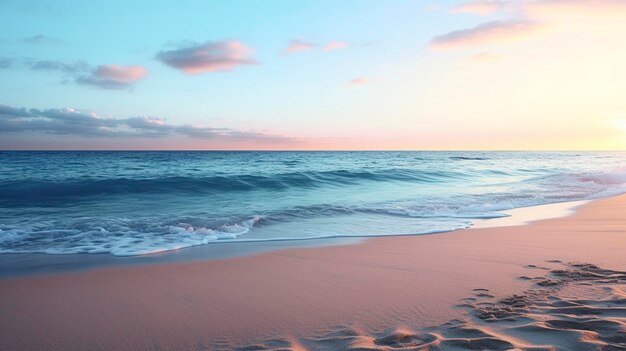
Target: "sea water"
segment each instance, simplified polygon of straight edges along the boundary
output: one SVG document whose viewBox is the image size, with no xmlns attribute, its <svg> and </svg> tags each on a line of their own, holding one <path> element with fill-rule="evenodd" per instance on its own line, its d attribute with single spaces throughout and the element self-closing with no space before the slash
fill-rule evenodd
<svg viewBox="0 0 626 351">
<path fill-rule="evenodd" d="M 507 216 L 501 211 L 535 205 L 599 198 L 626 192 L 626 153 L 608 152 L 254 152 L 97 151 L 28 152 L 0 151 L 0 253 L 46 253 L 50 254 L 105 253 L 120 256 L 139 255 L 228 241 L 298 240 L 333 237 L 411 235 L 444 232 L 471 227 L 474 221 Z"/>
</svg>

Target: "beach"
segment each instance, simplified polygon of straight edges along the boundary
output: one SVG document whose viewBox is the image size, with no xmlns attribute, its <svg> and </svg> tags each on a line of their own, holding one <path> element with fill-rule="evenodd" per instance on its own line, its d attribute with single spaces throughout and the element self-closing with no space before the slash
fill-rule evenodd
<svg viewBox="0 0 626 351">
<path fill-rule="evenodd" d="M 480 350 L 545 351 L 626 351 L 626 48 L 626 0 L 592 0 L 300 1 L 6 1 L 0 1 L 0 172 L 0 351 L 138 351 L 256 351 L 447 351 Z"/>
<path fill-rule="evenodd" d="M 50 349 L 55 350 L 109 349 L 122 350 L 171 350 L 233 349 L 246 346 L 250 349 L 347 349 L 358 347 L 376 349 L 445 347 L 449 349 L 471 347 L 456 339 L 475 340 L 473 346 L 491 349 L 507 349 L 506 345 L 530 349 L 569 349 L 561 340 L 579 340 L 581 349 L 611 345 L 616 349 L 624 348 L 624 284 L 626 232 L 626 194 L 590 202 L 580 207 L 570 216 L 534 222 L 526 225 L 473 229 L 431 235 L 372 238 L 353 245 L 286 249 L 226 259 L 98 268 L 75 272 L 9 277 L 0 280 L 0 337 L 6 350 Z M 479 309 L 514 296 L 525 296 L 525 302 L 516 306 L 542 306 L 536 300 L 550 296 L 582 307 L 569 313 L 570 318 L 581 319 L 577 324 L 571 321 L 558 326 L 545 326 L 550 312 L 521 308 L 518 322 L 496 321 L 481 327 Z M 566 337 L 544 337 L 547 333 L 522 331 L 539 327 L 561 331 Z M 605 307 L 589 323 L 589 309 L 599 304 Z M 527 328 L 507 332 L 506 323 L 528 324 Z M 571 266 L 570 263 L 588 263 L 596 266 Z M 487 312 L 485 319 L 502 315 Z M 602 334 L 592 329 L 602 323 Z"/>
</svg>

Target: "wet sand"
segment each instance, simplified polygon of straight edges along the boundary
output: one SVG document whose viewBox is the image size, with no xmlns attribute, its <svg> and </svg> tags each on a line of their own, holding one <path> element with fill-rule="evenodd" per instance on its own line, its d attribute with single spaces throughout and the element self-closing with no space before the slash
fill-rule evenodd
<svg viewBox="0 0 626 351">
<path fill-rule="evenodd" d="M 230 259 L 113 267 L 77 272 L 0 279 L 0 340 L 6 350 L 84 350 L 103 349 L 126 350 L 271 349 L 501 349 L 515 348 L 532 350 L 571 349 L 619 349 L 624 346 L 626 239 L 626 195 L 591 202 L 581 207 L 572 216 L 535 222 L 529 225 L 474 229 L 436 235 L 374 238 L 356 245 L 289 249 Z"/>
</svg>

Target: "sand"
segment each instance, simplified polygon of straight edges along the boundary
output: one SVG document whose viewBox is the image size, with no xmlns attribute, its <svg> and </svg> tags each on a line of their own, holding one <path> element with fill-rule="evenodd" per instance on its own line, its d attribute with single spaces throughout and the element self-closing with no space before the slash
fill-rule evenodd
<svg viewBox="0 0 626 351">
<path fill-rule="evenodd" d="M 96 269 L 80 272 L 0 279 L 0 343 L 3 350 L 202 350 L 206 349 L 405 350 L 521 349 L 526 350 L 626 350 L 626 195 L 591 202 L 581 207 L 572 216 L 535 222 L 529 225 L 474 229 L 434 235 L 378 238 L 348 246 L 290 249 L 230 259 Z"/>
<path fill-rule="evenodd" d="M 626 272 L 603 269 L 594 265 L 570 263 L 551 270 L 545 267 L 533 267 L 548 271 L 544 276 L 520 278 L 534 281 L 534 287 L 517 294 L 497 299 L 486 289 L 473 289 L 473 295 L 463 299 L 459 307 L 467 309 L 468 313 L 461 319 L 454 319 L 440 325 L 417 330 L 401 326 L 382 333 L 369 333 L 357 328 L 340 327 L 328 333 L 296 340 L 287 338 L 276 338 L 237 348 L 239 350 L 278 350 L 283 349 L 312 350 L 530 350 L 626 350 Z M 553 259 L 550 263 L 560 263 Z"/>
</svg>

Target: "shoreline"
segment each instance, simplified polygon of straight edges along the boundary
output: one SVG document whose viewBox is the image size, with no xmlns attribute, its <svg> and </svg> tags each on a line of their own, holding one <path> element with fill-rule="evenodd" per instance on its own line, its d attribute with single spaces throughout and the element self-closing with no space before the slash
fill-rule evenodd
<svg viewBox="0 0 626 351">
<path fill-rule="evenodd" d="M 170 264 L 199 261 L 218 260 L 257 255 L 280 250 L 350 245 L 356 245 L 368 240 L 380 238 L 410 236 L 443 235 L 453 232 L 484 228 L 491 228 L 526 225 L 538 221 L 564 217 L 574 214 L 576 209 L 590 202 L 601 200 L 578 200 L 537 205 L 515 208 L 508 210 L 496 211 L 508 216 L 485 219 L 474 219 L 469 227 L 450 231 L 412 234 L 385 235 L 344 236 L 297 239 L 223 241 L 149 254 L 130 256 L 115 256 L 107 253 L 99 254 L 57 254 L 35 253 L 12 253 L 0 254 L 0 279 L 25 276 L 72 273 L 118 266 L 135 266 L 159 264 Z"/>
<path fill-rule="evenodd" d="M 455 306 L 474 289 L 485 289 L 497 297 L 527 290 L 531 282 L 517 278 L 537 274 L 531 266 L 551 260 L 586 262 L 617 270 L 626 270 L 623 254 L 626 242 L 626 194 L 593 201 L 577 209 L 573 216 L 543 220 L 520 226 L 461 230 L 439 235 L 422 235 L 373 238 L 355 245 L 295 248 L 233 258 L 148 265 L 108 267 L 86 271 L 0 279 L 0 311 L 0 339 L 4 340 L 8 350 L 29 349 L 192 349 L 229 349 L 237 345 L 253 344 L 260 340 L 277 337 L 297 341 L 319 332 L 337 330 L 338 326 L 351 326 L 367 334 L 399 327 L 424 328 L 462 317 L 464 312 Z"/>
</svg>

